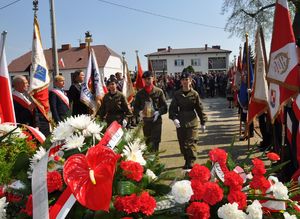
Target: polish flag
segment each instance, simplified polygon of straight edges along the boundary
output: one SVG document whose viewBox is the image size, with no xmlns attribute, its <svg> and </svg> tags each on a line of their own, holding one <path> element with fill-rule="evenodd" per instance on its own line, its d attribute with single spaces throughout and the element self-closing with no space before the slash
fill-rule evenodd
<svg viewBox="0 0 300 219">
<path fill-rule="evenodd" d="M 59 65 L 61 68 L 65 68 L 65 64 L 63 58 L 61 57 L 59 61 Z"/>
<path fill-rule="evenodd" d="M 300 94 L 298 94 L 298 95 L 293 103 L 292 108 L 293 106 L 293 110 L 298 120 L 300 121 Z"/>
<path fill-rule="evenodd" d="M 140 62 L 138 55 L 137 56 L 137 65 L 138 69 L 137 74 L 135 85 L 136 89 L 138 90 L 144 88 L 145 84 L 144 86 L 144 82 L 142 78 L 143 74 L 143 72 Z"/>
<path fill-rule="evenodd" d="M 48 88 L 50 80 L 48 69 L 46 61 L 43 50 L 42 45 L 39 27 L 38 21 L 36 15 L 34 18 L 34 31 L 33 35 L 32 56 L 32 61 L 30 83 L 29 94 L 30 92 L 31 97 L 38 108 L 47 120 L 51 120 L 49 118 L 50 107 L 49 106 L 49 95 Z"/>
<path fill-rule="evenodd" d="M 134 91 L 133 84 L 131 80 L 130 74 L 128 69 L 128 65 L 126 61 L 125 64 L 124 70 L 125 68 L 124 77 L 124 81 L 123 85 L 122 90 L 123 95 L 125 96 L 129 104 L 130 103 L 133 101 Z"/>
<path fill-rule="evenodd" d="M 5 48 L 4 41 L 5 43 L 6 32 L 3 32 L 1 36 L 0 49 L 0 123 L 9 122 L 15 123 L 16 122 L 14 108 L 13 104 L 11 87 L 6 58 L 5 52 Z"/>
<path fill-rule="evenodd" d="M 260 34 L 259 33 L 259 29 L 257 29 L 256 35 L 255 52 L 256 56 L 255 63 L 254 82 L 253 89 L 249 104 L 248 117 L 248 123 L 251 123 L 256 116 L 258 116 L 264 112 L 268 109 L 268 87 L 266 79 L 265 60 L 265 56 L 264 58 L 263 52 Z"/>
</svg>

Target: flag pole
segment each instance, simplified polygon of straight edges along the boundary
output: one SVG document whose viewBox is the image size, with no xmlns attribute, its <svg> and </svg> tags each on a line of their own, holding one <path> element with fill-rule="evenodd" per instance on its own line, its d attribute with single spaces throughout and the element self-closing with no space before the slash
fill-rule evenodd
<svg viewBox="0 0 300 219">
<path fill-rule="evenodd" d="M 239 138 L 240 138 L 242 133 L 241 132 L 242 125 L 241 118 L 242 109 L 241 108 L 238 100 L 237 101 L 237 103 L 240 108 L 239 119 L 240 122 L 239 127 Z M 239 50 L 239 54 L 241 60 L 242 50 L 242 46 L 240 44 Z M 237 91 L 237 99 L 238 99 L 238 92 L 240 90 L 236 89 Z M 241 76 L 241 71 L 240 73 L 240 78 Z M 238 68 L 240 67 L 238 66 L 237 66 Z M 239 71 L 241 70 L 240 68 Z"/>
<path fill-rule="evenodd" d="M 246 40 L 246 55 L 247 71 L 247 89 L 248 101 L 248 105 L 249 107 L 250 95 L 250 66 L 249 55 L 248 38 L 248 33 L 245 34 Z M 247 125 L 246 123 L 247 130 L 248 140 L 247 138 L 248 144 L 248 149 L 249 151 L 250 143 L 250 125 L 246 119 Z M 249 113 L 248 111 L 247 113 Z"/>
<path fill-rule="evenodd" d="M 55 15 L 54 0 L 50 0 L 50 10 L 51 26 L 51 30 L 52 48 L 52 52 L 53 70 L 53 78 L 57 75 L 59 75 L 58 56 L 56 42 L 56 24 Z"/>
<path fill-rule="evenodd" d="M 2 40 L 3 38 L 2 43 L 3 41 L 0 55 L 0 60 L 2 60 L 2 57 L 4 52 L 4 48 L 7 32 L 8 31 L 4 31 L 0 34 L 2 35 Z"/>
<path fill-rule="evenodd" d="M 126 52 L 124 50 L 122 53 L 122 57 L 123 71 L 123 78 L 125 78 L 125 56 Z"/>
</svg>

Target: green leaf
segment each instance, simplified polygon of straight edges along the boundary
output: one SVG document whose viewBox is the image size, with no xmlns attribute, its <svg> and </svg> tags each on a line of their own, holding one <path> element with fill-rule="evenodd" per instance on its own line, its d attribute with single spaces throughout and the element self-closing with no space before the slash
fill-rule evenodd
<svg viewBox="0 0 300 219">
<path fill-rule="evenodd" d="M 16 175 L 20 172 L 24 170 L 27 170 L 29 166 L 30 162 L 29 161 L 29 157 L 27 153 L 26 152 L 22 152 L 20 153 L 19 153 L 14 164 L 12 168 L 12 175 Z"/>
<path fill-rule="evenodd" d="M 268 169 L 265 175 L 269 176 L 271 173 L 274 173 L 280 170 L 286 165 L 292 161 L 289 160 L 287 161 L 286 161 L 275 166 L 274 166 L 270 169 Z"/>
<path fill-rule="evenodd" d="M 119 181 L 117 185 L 117 190 L 119 195 L 123 196 L 125 195 L 129 195 L 135 193 L 138 189 L 138 188 L 133 182 L 127 181 Z"/>
</svg>

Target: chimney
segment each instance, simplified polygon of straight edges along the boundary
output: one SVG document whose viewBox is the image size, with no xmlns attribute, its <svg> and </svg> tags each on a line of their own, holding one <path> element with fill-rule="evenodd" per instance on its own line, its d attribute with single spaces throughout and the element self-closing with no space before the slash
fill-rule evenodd
<svg viewBox="0 0 300 219">
<path fill-rule="evenodd" d="M 86 43 L 80 43 L 80 44 L 79 48 L 82 49 L 86 48 Z"/>
<path fill-rule="evenodd" d="M 62 44 L 61 49 L 63 50 L 67 50 L 71 49 L 71 44 Z"/>
<path fill-rule="evenodd" d="M 207 50 L 208 46 L 209 45 L 205 44 L 205 50 Z"/>
<path fill-rule="evenodd" d="M 171 47 L 169 46 L 168 45 L 168 50 L 166 51 L 170 52 L 171 51 Z"/>
</svg>

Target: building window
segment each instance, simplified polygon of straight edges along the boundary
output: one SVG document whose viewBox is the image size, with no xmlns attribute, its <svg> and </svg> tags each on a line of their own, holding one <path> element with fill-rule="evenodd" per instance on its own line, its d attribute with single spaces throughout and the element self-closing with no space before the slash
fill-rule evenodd
<svg viewBox="0 0 300 219">
<path fill-rule="evenodd" d="M 165 59 L 161 60 L 151 60 L 152 67 L 153 71 L 162 71 L 167 70 L 167 60 Z"/>
<path fill-rule="evenodd" d="M 184 66 L 184 60 L 182 59 L 176 59 L 175 62 L 175 66 Z"/>
<path fill-rule="evenodd" d="M 191 65 L 194 66 L 200 66 L 201 65 L 200 60 L 201 59 L 191 59 Z"/>
<path fill-rule="evenodd" d="M 226 69 L 226 57 L 211 57 L 209 58 L 208 59 L 208 69 Z"/>
</svg>

